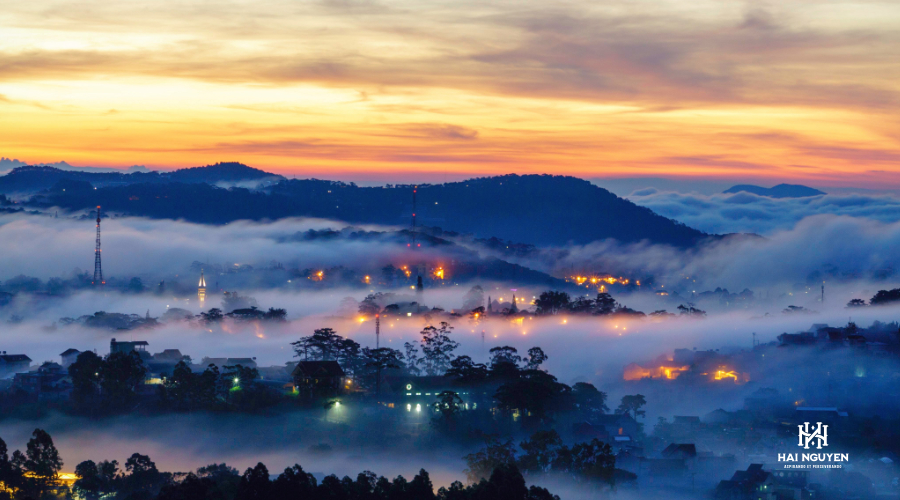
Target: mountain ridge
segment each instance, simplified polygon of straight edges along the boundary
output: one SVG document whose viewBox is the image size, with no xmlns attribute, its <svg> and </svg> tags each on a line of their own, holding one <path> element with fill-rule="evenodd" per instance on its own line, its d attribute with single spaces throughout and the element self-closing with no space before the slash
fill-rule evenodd
<svg viewBox="0 0 900 500">
<path fill-rule="evenodd" d="M 736 185 L 724 191 L 725 194 L 732 194 L 742 192 L 748 192 L 752 194 L 774 198 L 798 198 L 825 195 L 825 192 L 807 186 L 781 183 L 770 188 L 747 184 Z"/>
</svg>

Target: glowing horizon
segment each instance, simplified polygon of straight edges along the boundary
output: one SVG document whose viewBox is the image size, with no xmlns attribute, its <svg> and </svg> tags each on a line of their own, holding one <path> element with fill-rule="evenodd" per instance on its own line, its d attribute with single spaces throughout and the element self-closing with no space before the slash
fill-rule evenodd
<svg viewBox="0 0 900 500">
<path fill-rule="evenodd" d="M 595 4 L 582 1 L 541 4 L 534 2 L 410 2 L 326 1 L 301 4 L 284 0 L 209 2 L 140 1 L 116 4 L 91 0 L 75 5 L 57 5 L 40 0 L 8 6 L 0 16 L 5 35 L 0 42 L 0 155 L 34 163 L 65 161 L 73 165 L 118 168 L 138 165 L 167 170 L 235 160 L 277 174 L 365 180 L 437 180 L 510 173 L 555 173 L 591 178 L 644 176 L 741 180 L 764 183 L 794 182 L 825 186 L 900 188 L 900 137 L 897 117 L 900 65 L 892 55 L 900 37 L 900 4 L 884 1 L 810 2 L 765 7 L 730 1 Z"/>
</svg>

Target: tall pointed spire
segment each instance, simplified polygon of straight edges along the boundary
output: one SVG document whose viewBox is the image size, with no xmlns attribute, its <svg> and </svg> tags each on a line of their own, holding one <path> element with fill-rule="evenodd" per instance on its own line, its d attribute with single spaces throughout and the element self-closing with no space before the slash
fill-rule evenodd
<svg viewBox="0 0 900 500">
<path fill-rule="evenodd" d="M 509 309 L 509 314 L 514 314 L 518 313 L 518 308 L 517 306 L 515 294 L 513 294 L 512 299 L 512 303 Z"/>
<path fill-rule="evenodd" d="M 96 233 L 95 260 L 95 266 L 92 284 L 96 286 L 105 284 L 102 273 L 101 256 L 101 230 L 100 226 L 101 218 L 100 206 L 97 206 Z"/>
<path fill-rule="evenodd" d="M 201 306 L 203 306 L 205 302 L 206 290 L 206 284 L 203 270 L 201 267 L 201 274 L 198 286 L 198 298 Z"/>
</svg>

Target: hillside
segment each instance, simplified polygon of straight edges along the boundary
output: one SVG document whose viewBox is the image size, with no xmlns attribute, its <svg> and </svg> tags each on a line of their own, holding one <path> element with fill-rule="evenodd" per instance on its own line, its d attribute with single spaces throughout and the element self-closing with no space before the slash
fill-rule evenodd
<svg viewBox="0 0 900 500">
<path fill-rule="evenodd" d="M 496 237 L 506 240 L 543 245 L 585 244 L 609 238 L 625 242 L 649 241 L 683 247 L 692 245 L 708 235 L 636 205 L 584 180 L 571 177 L 544 175 L 505 175 L 437 185 L 419 185 L 417 199 L 418 223 L 482 237 Z M 220 224 L 242 219 L 256 220 L 300 216 L 327 218 L 355 224 L 367 223 L 409 226 L 412 212 L 412 186 L 360 187 L 350 183 L 310 179 L 279 181 L 264 192 L 240 188 L 223 189 L 203 183 L 159 182 L 101 187 L 95 190 L 53 191 L 35 197 L 30 204 L 79 210 L 101 205 L 108 211 L 158 218 L 184 219 L 192 222 Z"/>
<path fill-rule="evenodd" d="M 277 181 L 283 179 L 282 177 L 238 163 L 218 163 L 210 166 L 180 169 L 170 172 L 93 172 L 68 170 L 46 166 L 27 166 L 15 168 L 6 175 L 0 178 L 0 193 L 6 194 L 19 193 L 34 193 L 50 189 L 62 181 L 80 181 L 89 183 L 94 187 L 104 187 L 146 183 L 169 183 L 173 182 L 190 183 L 236 183 L 252 181 L 272 180 Z"/>
</svg>

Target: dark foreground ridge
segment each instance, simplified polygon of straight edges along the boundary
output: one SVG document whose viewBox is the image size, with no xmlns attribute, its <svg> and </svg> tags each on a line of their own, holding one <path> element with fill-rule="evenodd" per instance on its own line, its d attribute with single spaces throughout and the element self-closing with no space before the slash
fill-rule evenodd
<svg viewBox="0 0 900 500">
<path fill-rule="evenodd" d="M 218 164 L 168 173 L 98 174 L 65 171 L 46 167 L 22 167 L 0 178 L 0 192 L 23 192 L 25 186 L 49 186 L 31 199 L 30 204 L 34 206 L 81 210 L 101 205 L 110 212 L 157 218 L 183 219 L 191 222 L 220 224 L 241 220 L 279 219 L 286 217 L 312 217 L 333 219 L 355 224 L 366 223 L 409 226 L 413 210 L 413 185 L 362 187 L 349 183 L 315 179 L 289 180 L 238 164 Z M 465 233 L 541 245 L 585 244 L 610 238 L 627 243 L 646 241 L 682 247 L 692 246 L 709 235 L 639 206 L 585 180 L 566 176 L 510 174 L 435 185 L 417 185 L 417 223 Z M 215 187 L 214 183 L 271 180 L 256 189 Z M 41 177 L 43 182 L 25 182 L 22 176 Z"/>
</svg>

